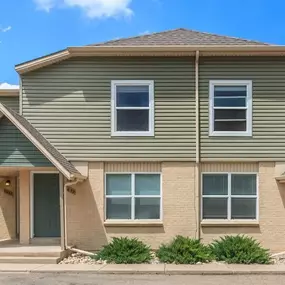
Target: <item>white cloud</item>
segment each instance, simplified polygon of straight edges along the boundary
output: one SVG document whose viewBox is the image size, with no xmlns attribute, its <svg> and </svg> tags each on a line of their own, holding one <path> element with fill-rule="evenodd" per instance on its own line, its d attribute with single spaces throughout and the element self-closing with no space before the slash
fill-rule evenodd
<svg viewBox="0 0 285 285">
<path fill-rule="evenodd" d="M 0 28 L 0 31 L 5 33 L 6 32 L 7 32 L 13 28 L 10 26 L 9 26 L 5 28 Z"/>
<path fill-rule="evenodd" d="M 0 83 L 0 89 L 19 89 L 19 86 L 17 85 L 15 85 L 7 83 Z"/>
<path fill-rule="evenodd" d="M 34 0 L 34 1 L 39 9 L 49 12 L 52 8 L 56 8 L 62 5 L 68 8 L 77 7 L 84 11 L 87 16 L 91 18 L 106 18 L 122 16 L 132 16 L 133 12 L 130 7 L 132 0 Z"/>
<path fill-rule="evenodd" d="M 78 7 L 82 9 L 86 12 L 87 16 L 91 18 L 111 17 L 120 16 L 118 15 L 128 16 L 132 15 L 132 11 L 129 7 L 131 0 L 64 0 L 64 2 L 67 6 L 74 7 Z"/>
<path fill-rule="evenodd" d="M 47 12 L 49 12 L 56 4 L 56 0 L 34 0 L 35 4 L 36 4 L 38 9 L 43 10 Z"/>
</svg>

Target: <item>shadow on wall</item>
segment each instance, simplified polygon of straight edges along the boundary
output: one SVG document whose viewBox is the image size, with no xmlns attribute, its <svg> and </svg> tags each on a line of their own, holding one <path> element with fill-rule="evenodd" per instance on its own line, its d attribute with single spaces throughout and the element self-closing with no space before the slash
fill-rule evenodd
<svg viewBox="0 0 285 285">
<path fill-rule="evenodd" d="M 283 205 L 284 209 L 285 207 L 285 183 L 281 183 L 276 181 L 277 185 L 280 195 Z"/>
<path fill-rule="evenodd" d="M 170 75 L 166 75 L 165 79 L 161 79 L 161 74 L 172 65 L 176 68 L 178 63 L 181 67 L 175 69 L 177 75 L 181 75 L 184 80 L 190 81 L 191 89 L 194 84 L 194 56 L 191 62 L 188 58 L 170 58 L 166 61 L 164 57 L 159 58 L 149 57 L 131 57 L 109 57 L 108 59 L 101 57 L 75 57 L 45 67 L 28 73 L 22 76 L 23 92 L 23 98 L 29 103 L 24 107 L 28 109 L 30 105 L 32 108 L 39 107 L 57 100 L 63 104 L 69 101 L 79 105 L 81 104 L 89 106 L 98 101 L 109 101 L 111 96 L 111 80 L 155 80 L 160 87 L 164 86 Z M 164 98 L 170 101 L 187 100 L 185 97 L 178 96 L 174 99 L 171 95 Z M 40 99 L 37 95 L 40 94 Z"/>
<path fill-rule="evenodd" d="M 253 235 L 262 233 L 259 226 L 253 226 L 239 227 L 221 226 L 219 227 L 202 227 L 202 229 L 201 230 L 203 235 L 209 235 L 209 236 L 213 235 L 214 238 L 217 238 L 219 236 L 231 235 L 246 234 Z"/>
<path fill-rule="evenodd" d="M 16 203 L 15 205 L 16 191 L 15 178 L 9 178 L 9 179 L 11 183 L 9 186 L 5 186 L 6 178 L 4 179 L 0 178 L 0 240 L 7 239 L 12 239 L 16 238 Z"/>
<path fill-rule="evenodd" d="M 69 245 L 74 245 L 81 249 L 88 250 L 95 250 L 108 243 L 107 237 L 105 233 L 103 224 L 100 215 L 99 207 L 98 203 L 95 198 L 96 191 L 92 190 L 89 179 L 76 187 L 76 194 L 67 193 L 67 233 L 68 241 Z"/>
<path fill-rule="evenodd" d="M 161 234 L 165 233 L 163 226 L 155 227 L 148 227 L 144 226 L 138 227 L 118 227 L 108 226 L 110 227 L 106 227 L 106 233 L 112 235 L 112 234 L 121 235 L 126 235 L 128 236 L 140 234 Z"/>
<path fill-rule="evenodd" d="M 39 166 L 37 167 L 53 166 L 45 156 L 24 136 L 5 116 L 0 121 L 0 166 Z"/>
<path fill-rule="evenodd" d="M 22 77 L 23 87 L 23 98 L 27 101 L 28 105 L 26 108 L 30 106 L 33 108 L 37 107 L 39 108 L 44 105 L 56 101 L 63 103 L 67 102 L 72 102 L 76 105 L 90 106 L 90 104 L 97 102 L 109 101 L 111 96 L 111 80 L 120 79 L 120 73 L 116 67 L 123 64 L 123 66 L 127 69 L 126 61 L 117 57 L 112 57 L 107 61 L 103 58 L 85 57 L 87 58 L 74 58 L 62 61 L 40 69 L 23 75 Z M 40 99 L 35 96 L 35 86 L 37 89 L 37 93 L 41 94 Z M 135 77 L 132 79 L 138 79 L 131 71 L 129 75 Z M 137 58 L 136 63 L 142 63 L 140 58 Z M 144 79 L 143 75 L 140 79 Z"/>
</svg>

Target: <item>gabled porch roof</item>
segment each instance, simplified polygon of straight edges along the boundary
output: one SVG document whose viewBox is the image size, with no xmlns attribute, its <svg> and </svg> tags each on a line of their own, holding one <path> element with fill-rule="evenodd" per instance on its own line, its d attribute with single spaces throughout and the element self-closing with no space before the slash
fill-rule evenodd
<svg viewBox="0 0 285 285">
<path fill-rule="evenodd" d="M 29 123 L 29 121 L 4 104 L 0 103 L 0 112 L 26 137 L 46 158 L 69 180 L 78 179 L 86 179 L 86 177 L 81 174 L 55 147 L 48 142 L 40 132 Z"/>
</svg>

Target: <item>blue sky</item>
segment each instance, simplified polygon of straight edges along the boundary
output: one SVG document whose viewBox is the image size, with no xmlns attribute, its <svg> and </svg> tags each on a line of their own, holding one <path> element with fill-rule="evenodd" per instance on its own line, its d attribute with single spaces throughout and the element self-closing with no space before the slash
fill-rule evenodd
<svg viewBox="0 0 285 285">
<path fill-rule="evenodd" d="M 7 82 L 11 84 L 18 84 L 18 77 L 14 69 L 14 65 L 64 48 L 68 46 L 78 46 L 123 37 L 133 36 L 145 33 L 154 32 L 181 27 L 203 31 L 285 45 L 285 19 L 284 14 L 285 2 L 281 0 L 1 0 L 0 19 L 0 82 Z"/>
</svg>

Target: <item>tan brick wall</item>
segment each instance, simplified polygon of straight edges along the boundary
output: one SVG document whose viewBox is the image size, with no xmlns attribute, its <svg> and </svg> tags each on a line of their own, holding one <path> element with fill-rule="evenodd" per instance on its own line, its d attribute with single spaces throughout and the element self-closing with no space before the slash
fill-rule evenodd
<svg viewBox="0 0 285 285">
<path fill-rule="evenodd" d="M 229 226 L 223 227 L 210 227 L 202 226 L 201 233 L 201 238 L 206 242 L 210 242 L 222 235 L 229 234 L 229 235 L 236 234 L 248 234 L 259 240 L 264 246 L 276 252 L 285 250 L 285 238 L 284 240 L 285 232 L 285 184 L 278 183 L 275 179 L 275 163 L 268 162 L 259 163 L 258 185 L 259 197 L 259 226 L 249 227 L 236 226 L 234 227 Z M 229 165 L 228 169 L 233 167 Z"/>
<path fill-rule="evenodd" d="M 158 166 L 144 166 L 132 164 L 92 162 L 94 163 L 89 163 L 89 179 L 77 187 L 76 195 L 67 193 L 67 215 L 68 241 L 70 245 L 74 244 L 83 249 L 90 250 L 95 250 L 110 241 L 111 237 L 122 236 L 137 237 L 156 248 L 163 242 L 167 242 L 177 234 L 193 237 L 197 236 L 197 205 L 194 205 L 195 197 L 195 164 L 184 162 L 167 162 L 161 163 L 163 202 L 163 226 L 155 226 L 151 227 L 146 225 L 140 226 L 104 226 L 104 173 L 106 169 L 116 171 L 136 171 L 140 169 L 147 172 Z M 285 251 L 285 185 L 277 183 L 275 179 L 275 163 L 265 162 L 267 163 L 243 163 L 239 164 L 223 163 L 201 165 L 201 171 L 213 171 L 258 172 L 259 179 L 259 224 L 255 226 L 201 226 L 201 238 L 206 242 L 210 242 L 215 239 L 226 234 L 247 234 L 256 238 L 266 247 L 274 251 Z M 130 169 L 131 165 L 134 170 Z"/>
<path fill-rule="evenodd" d="M 12 177 L 10 178 L 6 178 L 11 181 L 11 185 L 7 186 L 5 185 L 6 179 L 1 179 L 0 186 L 0 240 L 12 239 L 16 237 L 16 211 L 15 213 L 16 205 L 16 180 Z M 12 195 L 5 193 L 5 189 L 7 189 Z"/>
<path fill-rule="evenodd" d="M 20 212 L 19 216 L 20 222 L 19 220 L 20 228 L 20 243 L 23 244 L 29 244 L 30 234 L 30 171 L 28 170 L 20 170 L 19 175 L 19 212 Z"/>
<path fill-rule="evenodd" d="M 107 243 L 107 237 L 103 223 L 104 195 L 103 191 L 104 183 L 104 163 L 98 162 L 89 163 L 89 179 L 76 187 L 76 196 L 68 192 L 66 197 L 67 205 L 67 236 L 69 245 L 76 245 L 80 248 L 90 250 L 94 250 Z"/>
<path fill-rule="evenodd" d="M 194 194 L 195 182 L 195 164 L 184 162 L 166 162 L 161 164 L 162 181 L 163 203 L 163 226 L 112 226 L 112 227 L 104 225 L 104 163 L 96 162 L 89 163 L 89 179 L 77 187 L 76 196 L 68 193 L 67 200 L 67 223 L 68 241 L 70 245 L 74 244 L 83 249 L 94 250 L 98 249 L 103 245 L 110 241 L 111 237 L 122 236 L 137 237 L 149 244 L 152 248 L 156 248 L 163 242 L 167 242 L 176 235 L 195 236 L 197 223 L 196 219 L 194 203 L 195 198 Z M 129 166 L 125 167 L 126 171 L 153 171 L 153 169 L 159 169 L 156 162 L 151 167 L 149 162 L 143 166 L 139 163 L 136 165 L 132 163 L 132 170 Z M 112 168 L 109 163 L 105 165 L 105 169 L 123 169 L 121 164 L 112 163 Z"/>
</svg>

